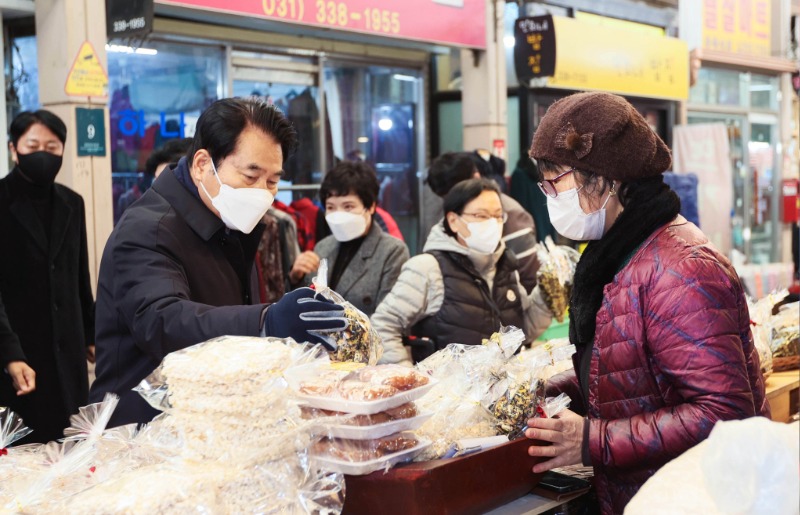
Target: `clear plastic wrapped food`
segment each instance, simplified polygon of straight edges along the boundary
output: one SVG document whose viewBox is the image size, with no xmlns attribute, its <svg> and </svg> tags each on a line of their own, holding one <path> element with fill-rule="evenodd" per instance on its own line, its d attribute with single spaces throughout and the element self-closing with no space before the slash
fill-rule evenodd
<svg viewBox="0 0 800 515">
<path fill-rule="evenodd" d="M 396 433 L 379 438 L 368 440 L 338 438 L 334 437 L 323 437 L 311 447 L 310 452 L 320 467 L 352 475 L 366 474 L 377 470 L 386 469 L 402 461 L 408 461 L 427 446 L 429 442 L 419 439 L 412 433 Z"/>
<path fill-rule="evenodd" d="M 156 409 L 169 412 L 173 409 L 201 414 L 215 413 L 261 415 L 270 410 L 272 402 L 282 402 L 281 397 L 286 384 L 282 374 L 287 368 L 318 360 L 327 361 L 327 356 L 322 347 L 296 343 L 291 339 L 265 338 L 234 336 L 223 336 L 168 354 L 161 365 L 134 389 Z"/>
<path fill-rule="evenodd" d="M 800 306 L 797 302 L 781 306 L 780 311 L 773 317 L 771 325 L 771 334 L 770 345 L 774 358 L 787 358 L 800 355 L 800 317 L 798 314 L 800 311 Z"/>
<path fill-rule="evenodd" d="M 407 367 L 391 365 L 383 365 L 367 366 L 345 374 L 335 369 L 325 368 L 324 364 L 313 364 L 294 368 L 287 376 L 290 385 L 298 394 L 298 399 L 303 405 L 314 408 L 360 415 L 372 415 L 392 409 L 415 400 L 423 395 L 433 384 L 431 378 L 421 372 Z"/>
<path fill-rule="evenodd" d="M 340 295 L 328 287 L 327 281 L 328 273 L 328 266 L 327 259 L 322 259 L 319 267 L 318 274 L 312 281 L 317 294 L 344 307 L 344 316 L 348 323 L 348 327 L 341 331 L 321 333 L 315 333 L 327 340 L 335 350 L 331 354 L 331 360 L 338 362 L 353 362 L 364 363 L 372 365 L 376 364 L 382 355 L 383 349 L 381 338 L 372 327 L 369 317 L 347 301 Z"/>
<path fill-rule="evenodd" d="M 314 420 L 320 424 L 319 432 L 333 437 L 364 440 L 379 438 L 399 432 L 416 430 L 432 416 L 432 412 L 420 413 L 413 402 L 411 402 L 388 410 L 370 415 L 355 415 L 346 413 L 306 407 L 301 407 L 301 416 L 305 419 Z"/>
<path fill-rule="evenodd" d="M 7 448 L 12 444 L 30 434 L 33 431 L 25 425 L 21 417 L 7 407 L 0 407 L 0 458 L 7 453 Z"/>
<path fill-rule="evenodd" d="M 569 247 L 556 245 L 549 235 L 544 242 L 537 243 L 535 250 L 540 267 L 537 273 L 537 282 L 545 302 L 558 322 L 563 322 L 569 302 L 576 265 L 580 258 L 580 254 L 576 250 Z"/>
<path fill-rule="evenodd" d="M 532 363 L 541 364 L 543 367 L 541 375 L 544 379 L 549 379 L 555 375 L 574 368 L 572 356 L 575 352 L 575 346 L 570 344 L 568 338 L 558 338 L 539 343 L 531 348 L 522 350 L 518 355 L 514 357 L 514 362 L 525 363 Z"/>
<path fill-rule="evenodd" d="M 497 433 L 508 435 L 510 440 L 520 436 L 527 426 L 528 419 L 534 417 L 537 407 L 545 400 L 545 382 L 538 374 L 536 370 L 530 370 L 523 367 L 515 367 L 508 371 L 509 376 L 507 381 L 508 387 L 503 395 L 498 398 L 491 407 L 492 412 L 495 417 Z"/>
<path fill-rule="evenodd" d="M 417 435 L 432 440 L 432 445 L 419 456 L 417 460 L 429 460 L 443 457 L 452 447 L 455 442 L 467 438 L 497 436 L 497 419 L 492 412 L 499 399 L 506 398 L 510 386 L 508 372 L 510 364 L 521 370 L 541 368 L 537 363 L 529 362 L 516 364 L 515 353 L 526 339 L 522 330 L 512 327 L 504 327 L 480 346 L 471 346 L 451 344 L 416 365 L 417 369 L 426 373 L 438 381 L 437 386 L 416 402 L 421 409 L 433 411 L 434 415 L 417 430 Z"/>
<path fill-rule="evenodd" d="M 770 344 L 772 336 L 772 312 L 775 304 L 785 297 L 788 292 L 786 289 L 781 291 L 773 292 L 763 298 L 756 301 L 748 296 L 747 299 L 751 322 L 751 328 L 754 346 L 758 352 L 761 366 L 761 370 L 765 377 L 772 373 L 773 369 L 773 351 Z"/>
<path fill-rule="evenodd" d="M 314 438 L 313 425 L 300 417 L 300 410 L 283 375 L 287 368 L 319 361 L 329 364 L 329 356 L 321 347 L 273 339 L 222 337 L 170 354 L 138 390 L 155 405 L 168 410 L 140 429 L 133 425 L 104 430 L 117 401 L 115 397 L 81 408 L 73 418 L 65 441 L 10 449 L 15 469 L 0 484 L 0 511 L 47 513 L 313 513 L 341 511 L 343 499 L 343 476 L 311 468 L 307 451 Z M 0 475 L 5 464 L 0 456 Z"/>
</svg>

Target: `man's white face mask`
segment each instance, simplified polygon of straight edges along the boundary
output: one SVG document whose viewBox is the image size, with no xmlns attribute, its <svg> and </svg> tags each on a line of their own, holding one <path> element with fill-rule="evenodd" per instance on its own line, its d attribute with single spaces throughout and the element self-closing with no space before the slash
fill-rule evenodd
<svg viewBox="0 0 800 515">
<path fill-rule="evenodd" d="M 274 197 L 268 190 L 260 188 L 234 188 L 221 182 L 215 166 L 212 159 L 211 165 L 216 178 L 221 187 L 217 196 L 212 198 L 200 180 L 200 186 L 211 201 L 214 208 L 218 211 L 223 222 L 229 229 L 236 230 L 249 234 L 254 228 L 274 202 Z"/>
</svg>

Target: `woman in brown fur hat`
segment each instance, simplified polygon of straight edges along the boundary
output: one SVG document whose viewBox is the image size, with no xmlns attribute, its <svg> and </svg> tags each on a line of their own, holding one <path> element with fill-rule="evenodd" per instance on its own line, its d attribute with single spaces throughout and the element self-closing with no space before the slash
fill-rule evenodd
<svg viewBox="0 0 800 515">
<path fill-rule="evenodd" d="M 573 371 L 555 378 L 552 389 L 566 391 L 573 400 L 572 409 L 553 419 L 530 419 L 527 437 L 552 442 L 551 446 L 531 446 L 528 454 L 550 458 L 534 467 L 535 472 L 578 463 L 593 466 L 598 497 L 603 513 L 621 513 L 628 501 L 657 469 L 707 437 L 716 421 L 770 415 L 758 356 L 752 341 L 748 310 L 741 283 L 730 262 L 709 243 L 702 231 L 679 215 L 680 200 L 663 182 L 662 173 L 671 166 L 670 150 L 625 98 L 605 93 L 578 93 L 556 102 L 547 112 L 535 134 L 529 156 L 537 160 L 542 177 L 539 185 L 547 197 L 550 218 L 557 232 L 576 241 L 590 241 L 576 269 L 570 303 L 570 342 L 576 346 Z"/>
</svg>

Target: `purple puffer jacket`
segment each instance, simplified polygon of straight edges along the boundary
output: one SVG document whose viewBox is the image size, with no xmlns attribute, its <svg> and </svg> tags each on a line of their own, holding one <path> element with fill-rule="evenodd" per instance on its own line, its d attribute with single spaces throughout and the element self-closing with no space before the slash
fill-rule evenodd
<svg viewBox="0 0 800 515">
<path fill-rule="evenodd" d="M 770 415 L 757 352 L 753 345 L 748 309 L 740 281 L 729 261 L 715 250 L 697 227 L 679 216 L 672 223 L 657 230 L 636 252 L 629 262 L 604 289 L 603 303 L 596 317 L 596 331 L 589 372 L 589 450 L 595 473 L 595 484 L 603 513 L 620 513 L 646 480 L 662 466 L 706 438 L 717 421 Z M 563 389 L 575 391 L 575 374 L 561 379 Z"/>
</svg>

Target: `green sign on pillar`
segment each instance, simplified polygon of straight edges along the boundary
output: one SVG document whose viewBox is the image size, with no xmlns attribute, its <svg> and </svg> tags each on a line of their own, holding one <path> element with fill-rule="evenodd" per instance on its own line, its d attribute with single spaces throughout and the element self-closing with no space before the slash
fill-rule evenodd
<svg viewBox="0 0 800 515">
<path fill-rule="evenodd" d="M 105 136 L 104 113 L 104 109 L 98 109 L 76 108 L 77 140 L 77 156 L 106 156 Z"/>
</svg>

